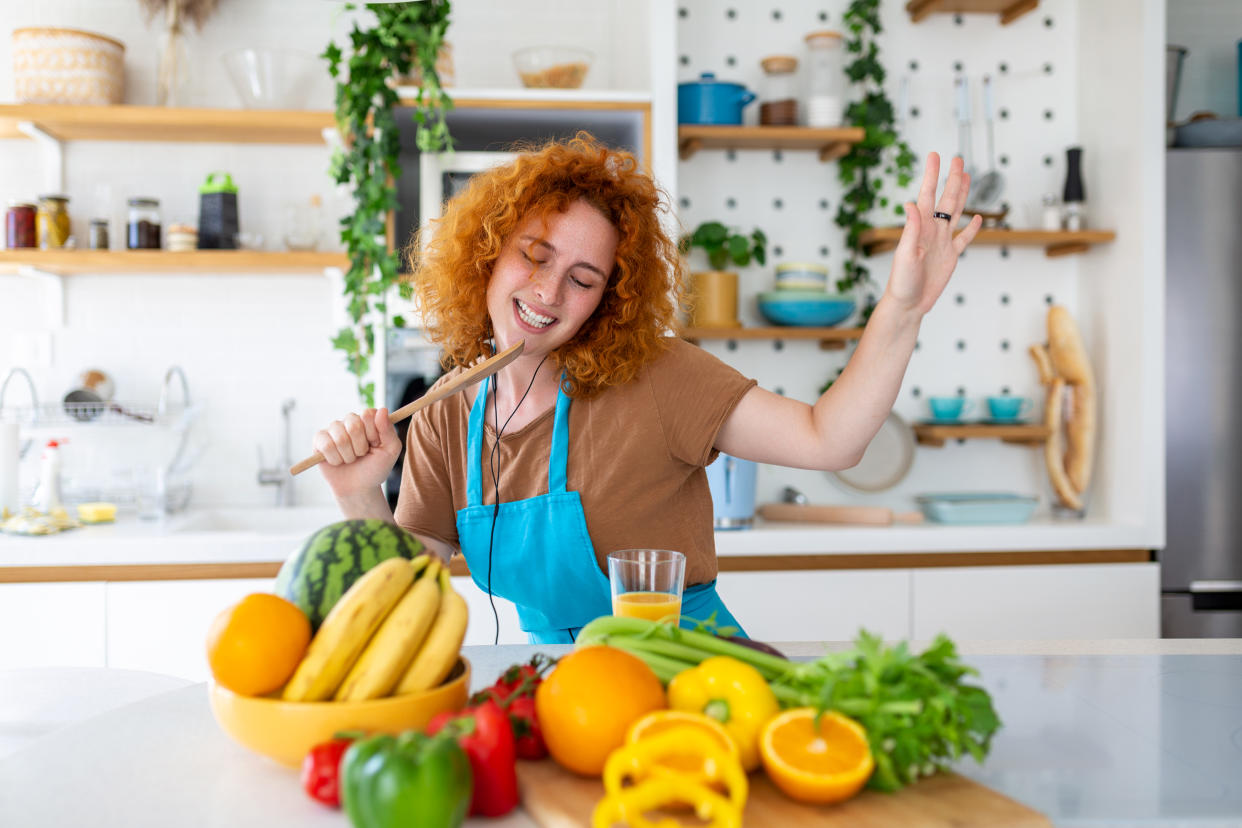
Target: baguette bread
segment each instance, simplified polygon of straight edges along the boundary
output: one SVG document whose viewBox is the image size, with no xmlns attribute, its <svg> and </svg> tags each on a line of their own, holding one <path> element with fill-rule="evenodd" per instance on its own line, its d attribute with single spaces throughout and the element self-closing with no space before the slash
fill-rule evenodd
<svg viewBox="0 0 1242 828">
<path fill-rule="evenodd" d="M 1053 306 L 1048 313 L 1048 353 L 1057 376 L 1065 380 L 1070 399 L 1070 413 L 1066 422 L 1066 444 L 1064 467 L 1070 483 L 1080 496 L 1086 491 L 1092 474 L 1095 438 L 1097 429 L 1097 400 L 1094 376 L 1076 324 L 1064 306 Z"/>
<path fill-rule="evenodd" d="M 1062 504 L 1071 509 L 1081 510 L 1083 505 L 1080 492 L 1076 491 L 1069 479 L 1063 461 L 1062 413 L 1064 404 L 1065 380 L 1059 377 L 1054 377 L 1048 388 L 1045 409 L 1045 424 L 1051 431 L 1045 445 L 1045 455 L 1046 465 L 1054 491 Z"/>
</svg>

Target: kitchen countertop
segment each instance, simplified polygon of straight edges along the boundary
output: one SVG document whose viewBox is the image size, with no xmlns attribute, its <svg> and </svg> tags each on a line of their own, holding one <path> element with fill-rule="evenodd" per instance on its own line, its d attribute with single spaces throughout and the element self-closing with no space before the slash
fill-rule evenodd
<svg viewBox="0 0 1242 828">
<path fill-rule="evenodd" d="M 142 521 L 123 515 L 113 524 L 87 526 L 49 536 L 0 535 L 0 569 L 23 567 L 63 567 L 242 563 L 280 563 L 311 530 L 341 518 L 334 506 L 309 506 L 277 509 L 235 507 L 194 509 L 159 521 Z M 1095 520 L 1060 520 L 1045 518 L 1014 526 L 950 526 L 931 524 L 879 526 L 843 526 L 759 521 L 751 530 L 715 532 L 717 552 L 720 557 L 911 553 L 941 554 L 977 551 L 1116 550 L 1151 548 L 1140 527 L 1128 527 Z"/>
<path fill-rule="evenodd" d="M 960 643 L 967 662 L 978 668 L 1005 724 L 985 765 L 963 762 L 958 771 L 1047 814 L 1057 826 L 1241 826 L 1242 816 L 1242 641 L 1236 640 L 1155 641 L 995 642 Z M 203 683 L 159 694 L 80 721 L 35 740 L 0 763 L 0 810 L 8 824 L 36 827 L 87 824 L 103 828 L 153 826 L 343 826 L 343 817 L 310 801 L 300 790 L 295 772 L 253 755 L 231 742 L 212 720 Z M 463 653 L 473 662 L 473 687 L 482 687 L 510 663 L 526 660 L 535 650 L 557 654 L 568 648 L 523 646 L 467 647 Z M 812 657 L 844 643 L 779 645 L 792 657 Z M 522 813 L 500 820 L 476 821 L 499 828 L 532 825 Z"/>
</svg>

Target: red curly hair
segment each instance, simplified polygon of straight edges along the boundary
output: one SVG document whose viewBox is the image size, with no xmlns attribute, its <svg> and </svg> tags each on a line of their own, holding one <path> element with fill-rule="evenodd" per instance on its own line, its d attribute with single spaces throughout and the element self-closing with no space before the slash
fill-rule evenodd
<svg viewBox="0 0 1242 828">
<path fill-rule="evenodd" d="M 563 213 L 579 199 L 587 201 L 614 225 L 620 235 L 614 265 L 598 308 L 572 339 L 554 352 L 553 358 L 566 375 L 565 391 L 573 397 L 590 398 L 606 388 L 629 381 L 667 346 L 666 331 L 674 327 L 676 310 L 684 298 L 683 265 L 676 244 L 662 228 L 659 213 L 668 207 L 652 177 L 641 169 L 632 153 L 606 147 L 585 131 L 573 139 L 526 149 L 516 160 L 473 176 L 465 190 L 448 202 L 423 251 L 418 235 L 406 249 L 413 270 L 413 291 L 430 339 L 445 348 L 445 365 L 465 366 L 490 353 L 491 325 L 486 306 L 486 290 L 494 266 L 506 241 L 528 217 Z"/>
</svg>

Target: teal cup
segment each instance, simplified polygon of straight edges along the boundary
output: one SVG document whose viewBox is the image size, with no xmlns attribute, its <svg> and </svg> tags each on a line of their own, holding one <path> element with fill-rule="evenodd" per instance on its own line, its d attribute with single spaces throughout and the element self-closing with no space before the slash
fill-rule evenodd
<svg viewBox="0 0 1242 828">
<path fill-rule="evenodd" d="M 1017 421 L 1031 410 L 1033 403 L 1029 398 L 1008 396 L 988 396 L 986 402 L 991 419 L 998 421 Z"/>
<path fill-rule="evenodd" d="M 927 399 L 932 420 L 953 421 L 959 420 L 968 414 L 973 408 L 973 404 L 961 396 L 934 396 Z"/>
</svg>

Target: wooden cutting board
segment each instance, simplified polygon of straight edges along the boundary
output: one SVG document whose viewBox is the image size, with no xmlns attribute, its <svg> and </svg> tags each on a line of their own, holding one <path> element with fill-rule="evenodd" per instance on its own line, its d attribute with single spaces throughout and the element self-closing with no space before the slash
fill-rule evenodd
<svg viewBox="0 0 1242 828">
<path fill-rule="evenodd" d="M 1052 828 L 1045 816 L 988 788 L 953 773 L 937 774 L 891 795 L 867 790 L 846 802 L 830 806 L 809 806 L 794 802 L 778 791 L 761 771 L 750 775 L 750 791 L 743 822 L 745 826 L 801 828 L 806 825 L 827 828 L 944 828 Z M 595 805 L 605 794 L 599 779 L 586 779 L 569 773 L 550 759 L 538 762 L 520 761 L 517 766 L 523 808 L 543 828 L 577 828 L 589 826 Z"/>
</svg>

